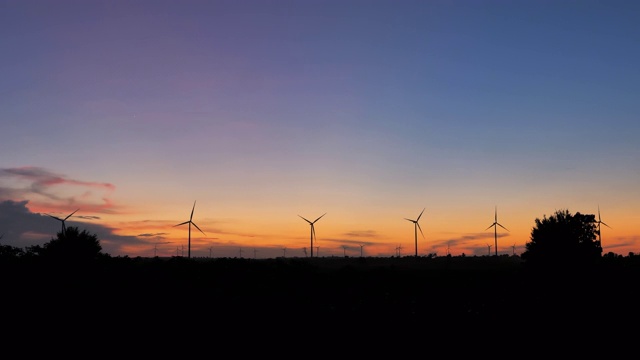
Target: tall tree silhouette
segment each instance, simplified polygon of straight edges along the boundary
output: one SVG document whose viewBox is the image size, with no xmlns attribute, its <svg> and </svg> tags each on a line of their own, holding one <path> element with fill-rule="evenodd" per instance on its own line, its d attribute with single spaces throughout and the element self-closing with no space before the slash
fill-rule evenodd
<svg viewBox="0 0 640 360">
<path fill-rule="evenodd" d="M 81 231 L 76 227 L 67 227 L 64 231 L 57 232 L 57 237 L 46 243 L 40 248 L 33 248 L 42 256 L 49 259 L 53 259 L 69 261 L 75 263 L 79 262 L 95 260 L 102 255 L 102 248 L 96 234 L 91 234 L 85 230 Z"/>
<path fill-rule="evenodd" d="M 597 223 L 594 215 L 577 213 L 573 214 L 566 210 L 558 210 L 552 215 L 547 218 L 546 214 L 542 219 L 536 218 L 534 227 L 531 232 L 531 241 L 526 244 L 526 249 L 521 258 L 530 264 L 559 266 L 564 264 L 569 266 L 591 264 L 601 257 L 602 251 L 601 243 L 597 240 Z"/>
</svg>

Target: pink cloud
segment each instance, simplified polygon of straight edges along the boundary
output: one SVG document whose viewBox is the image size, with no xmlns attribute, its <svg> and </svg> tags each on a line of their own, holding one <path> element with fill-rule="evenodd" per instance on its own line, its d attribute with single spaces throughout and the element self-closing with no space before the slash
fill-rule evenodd
<svg viewBox="0 0 640 360">
<path fill-rule="evenodd" d="M 109 198 L 110 193 L 115 190 L 115 186 L 111 183 L 76 180 L 40 167 L 25 166 L 14 168 L 0 168 L 0 200 L 29 200 L 30 210 L 40 212 L 63 211 L 72 211 L 80 207 L 85 211 L 104 213 L 113 213 L 114 205 Z"/>
</svg>

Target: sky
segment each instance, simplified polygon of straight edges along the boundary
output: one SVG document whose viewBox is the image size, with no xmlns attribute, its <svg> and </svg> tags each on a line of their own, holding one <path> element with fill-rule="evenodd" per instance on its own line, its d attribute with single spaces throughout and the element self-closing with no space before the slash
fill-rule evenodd
<svg viewBox="0 0 640 360">
<path fill-rule="evenodd" d="M 522 254 L 536 221 L 563 209 L 598 216 L 608 226 L 601 229 L 603 253 L 640 253 L 640 1 L 479 1 L 339 0 L 132 1 L 0 0 L 0 244 L 23 248 L 47 243 L 62 229 L 59 219 L 73 213 L 64 224 L 97 234 L 104 252 L 114 256 L 171 256 L 263 258 L 311 256 L 311 222 L 322 216 L 314 225 L 313 256 L 418 256 Z M 413 222 L 421 213 L 417 241 Z M 190 240 L 187 223 L 193 211 Z"/>
</svg>

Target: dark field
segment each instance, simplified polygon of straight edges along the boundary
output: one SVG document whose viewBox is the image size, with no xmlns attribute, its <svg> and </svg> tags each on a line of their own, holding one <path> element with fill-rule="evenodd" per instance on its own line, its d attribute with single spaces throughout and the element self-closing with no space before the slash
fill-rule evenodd
<svg viewBox="0 0 640 360">
<path fill-rule="evenodd" d="M 8 323 L 15 327 L 52 331 L 61 325 L 101 336 L 113 332 L 130 340 L 131 335 L 164 339 L 210 336 L 220 339 L 232 336 L 257 337 L 280 336 L 288 341 L 300 341 L 308 336 L 387 336 L 422 336 L 429 344 L 447 338 L 448 334 L 477 339 L 488 336 L 488 331 L 509 338 L 534 334 L 606 332 L 610 335 L 622 328 L 622 324 L 636 324 L 640 318 L 638 289 L 640 266 L 627 258 L 587 269 L 556 271 L 530 270 L 516 257 L 367 258 L 207 259 L 173 258 L 169 259 L 111 258 L 88 264 L 3 264 L 4 277 L 3 310 L 14 315 Z"/>
</svg>

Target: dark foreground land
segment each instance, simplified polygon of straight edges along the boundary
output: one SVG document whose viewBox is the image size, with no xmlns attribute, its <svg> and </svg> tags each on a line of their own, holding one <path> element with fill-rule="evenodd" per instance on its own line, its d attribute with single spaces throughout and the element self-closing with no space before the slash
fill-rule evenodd
<svg viewBox="0 0 640 360">
<path fill-rule="evenodd" d="M 111 258 L 84 264 L 60 263 L 36 263 L 2 264 L 3 277 L 2 310 L 7 315 L 4 327 L 22 331 L 54 334 L 64 330 L 97 338 L 112 337 L 133 341 L 135 337 L 192 341 L 205 335 L 223 346 L 225 337 L 264 338 L 278 336 L 283 341 L 325 341 L 366 334 L 381 336 L 422 336 L 423 345 L 438 346 L 437 339 L 465 336 L 469 339 L 495 335 L 495 341 L 538 335 L 548 337 L 552 334 L 578 333 L 590 337 L 595 332 L 614 334 L 631 324 L 635 327 L 640 319 L 640 262 L 629 259 L 602 264 L 592 268 L 557 271 L 530 270 L 515 256 L 495 257 L 365 258 L 197 259 L 173 258 L 169 259 Z"/>
</svg>

